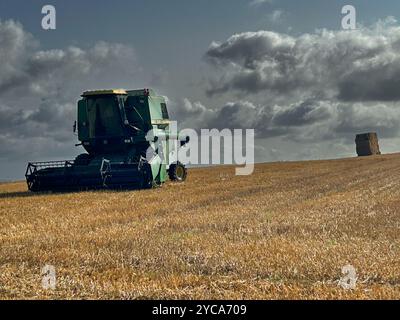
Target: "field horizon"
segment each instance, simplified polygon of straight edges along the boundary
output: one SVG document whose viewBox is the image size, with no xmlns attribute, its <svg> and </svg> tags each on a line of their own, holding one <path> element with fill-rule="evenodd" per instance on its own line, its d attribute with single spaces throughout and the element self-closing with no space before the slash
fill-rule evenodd
<svg viewBox="0 0 400 320">
<path fill-rule="evenodd" d="M 92 191 L 69 193 L 30 193 L 24 182 L 0 182 L 0 299 L 400 299 L 400 153 L 361 158 L 265 163 L 256 165 L 252 176 L 234 176 L 234 166 L 190 168 L 187 181 L 181 184 L 170 182 L 157 189 L 134 191 Z M 56 273 L 56 289 L 43 289 L 41 270 L 46 265 L 54 266 Z M 347 265 L 353 266 L 356 272 L 356 286 L 352 289 L 345 289 L 338 283 L 343 279 L 342 268 Z"/>
</svg>

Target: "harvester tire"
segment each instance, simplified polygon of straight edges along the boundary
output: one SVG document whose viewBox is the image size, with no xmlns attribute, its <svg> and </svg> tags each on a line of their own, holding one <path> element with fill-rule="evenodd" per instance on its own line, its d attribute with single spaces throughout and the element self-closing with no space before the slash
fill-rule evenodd
<svg viewBox="0 0 400 320">
<path fill-rule="evenodd" d="M 155 189 L 153 188 L 157 188 L 161 187 L 161 181 L 160 183 L 159 179 L 155 179 L 152 183 L 152 188 Z"/>
<path fill-rule="evenodd" d="M 89 164 L 92 159 L 90 155 L 86 153 L 82 154 L 81 154 L 76 157 L 75 160 L 74 164 L 77 165 L 89 165 Z"/>
<path fill-rule="evenodd" d="M 39 189 L 39 184 L 36 178 L 35 177 L 31 177 L 28 182 L 28 189 L 33 192 L 35 192 L 39 191 L 40 187 Z"/>
<path fill-rule="evenodd" d="M 187 170 L 185 166 L 182 163 L 178 162 L 174 164 L 173 164 L 170 166 L 168 171 L 169 177 L 171 181 L 182 182 L 186 180 L 187 174 Z"/>
<path fill-rule="evenodd" d="M 147 162 L 143 167 L 142 169 L 143 171 L 141 187 L 143 189 L 150 189 L 154 188 L 153 178 L 152 177 L 151 168 L 149 164 Z"/>
</svg>

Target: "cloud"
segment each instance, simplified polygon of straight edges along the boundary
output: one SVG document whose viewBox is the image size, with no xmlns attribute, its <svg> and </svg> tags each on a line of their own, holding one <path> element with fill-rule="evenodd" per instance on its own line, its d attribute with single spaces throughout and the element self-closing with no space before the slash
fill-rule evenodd
<svg viewBox="0 0 400 320">
<path fill-rule="evenodd" d="M 354 134 L 354 132 L 362 132 L 373 131 L 377 131 L 382 138 L 391 138 L 398 137 L 400 128 L 400 103 L 356 103 L 354 104 L 342 105 L 338 110 L 338 122 L 334 130 L 335 132 L 343 134 Z"/>
<path fill-rule="evenodd" d="M 10 20 L 0 21 L 0 136 L 1 160 L 6 161 L 18 159 L 24 162 L 41 159 L 45 160 L 49 157 L 70 157 L 75 153 L 83 152 L 74 148 L 74 144 L 77 140 L 72 133 L 72 124 L 76 117 L 76 103 L 82 91 L 87 89 L 117 87 L 131 82 L 136 69 L 136 59 L 134 49 L 126 45 L 115 43 L 99 42 L 90 47 L 82 48 L 71 46 L 60 49 L 42 50 L 40 44 L 30 33 L 26 32 L 20 23 Z"/>
<path fill-rule="evenodd" d="M 309 98 L 316 95 L 320 97 L 345 101 L 396 101 L 400 99 L 400 90 L 396 90 L 400 83 L 400 27 L 394 24 L 391 19 L 385 23 L 381 23 L 369 28 L 363 27 L 354 31 L 334 31 L 322 30 L 296 37 L 269 31 L 247 32 L 235 34 L 223 42 L 212 42 L 206 53 L 207 60 L 212 64 L 219 67 L 218 71 L 224 74 L 213 82 L 209 90 L 210 94 L 225 93 L 231 91 L 246 93 L 257 93 L 262 92 L 275 97 L 281 95 L 299 95 L 305 92 Z"/>
<path fill-rule="evenodd" d="M 257 6 L 255 7 L 265 4 L 271 4 L 275 1 L 273 0 L 253 0 L 248 4 L 251 6 Z"/>
<path fill-rule="evenodd" d="M 311 124 L 331 118 L 333 116 L 331 108 L 329 104 L 319 101 L 307 101 L 299 103 L 298 105 L 293 105 L 286 108 L 279 108 L 281 109 L 275 113 L 273 120 L 274 124 L 278 126 L 285 126 L 289 127 L 296 126 L 301 126 Z"/>
<path fill-rule="evenodd" d="M 209 97 L 235 101 L 214 110 L 213 119 L 209 123 L 214 124 L 218 122 L 233 126 L 242 125 L 255 129 L 257 138 L 263 139 L 265 145 L 270 144 L 280 151 L 273 154 L 285 155 L 289 158 L 303 158 L 308 151 L 318 157 L 332 157 L 336 151 L 343 155 L 354 149 L 354 135 L 361 132 L 376 131 L 383 141 L 398 139 L 400 122 L 400 28 L 392 17 L 368 27 L 362 27 L 354 31 L 339 31 L 321 30 L 296 36 L 264 30 L 253 32 L 238 33 L 221 42 L 213 41 L 205 54 L 206 60 L 212 67 L 208 91 Z M 302 155 L 294 150 L 296 146 L 292 144 L 297 143 L 297 148 L 307 148 L 307 152 Z M 253 108 L 245 107 L 252 104 Z M 331 145 L 332 149 L 325 147 Z"/>
<path fill-rule="evenodd" d="M 219 107 L 207 107 L 199 102 L 192 102 L 186 98 L 178 103 L 169 102 L 175 113 L 174 118 L 179 120 L 180 128 L 209 129 L 255 129 L 256 139 L 267 139 L 278 138 L 302 144 L 309 143 L 336 143 L 340 141 L 345 144 L 354 144 L 354 137 L 356 133 L 372 131 L 377 131 L 380 138 L 394 138 L 399 135 L 400 123 L 400 103 L 353 103 L 326 100 L 304 101 L 287 105 L 271 105 L 267 104 L 261 105 L 248 101 L 228 102 Z"/>
<path fill-rule="evenodd" d="M 274 10 L 271 14 L 268 15 L 268 20 L 272 22 L 273 24 L 277 24 L 281 22 L 283 18 L 284 14 L 284 11 L 280 9 L 276 9 L 278 10 Z"/>
</svg>

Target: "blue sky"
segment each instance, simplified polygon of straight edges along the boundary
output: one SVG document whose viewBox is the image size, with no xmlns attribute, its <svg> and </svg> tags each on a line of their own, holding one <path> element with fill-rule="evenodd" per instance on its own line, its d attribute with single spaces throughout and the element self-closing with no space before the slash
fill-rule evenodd
<svg viewBox="0 0 400 320">
<path fill-rule="evenodd" d="M 75 112 L 75 103 L 81 91 L 94 87 L 124 87 L 129 88 L 151 86 L 170 99 L 170 112 L 186 125 L 196 126 L 195 119 L 203 125 L 230 126 L 219 115 L 232 111 L 232 117 L 248 124 L 251 119 L 263 119 L 265 124 L 255 120 L 252 124 L 260 133 L 257 141 L 258 161 L 328 158 L 354 155 L 354 134 L 361 130 L 374 130 L 381 134 L 384 152 L 397 151 L 397 124 L 391 121 L 399 108 L 396 94 L 391 93 L 387 83 L 398 83 L 396 42 L 390 35 L 397 32 L 398 22 L 379 30 L 372 25 L 390 16 L 399 18 L 400 2 L 393 0 L 382 1 L 282 0 L 182 0 L 46 1 L 0 1 L 0 43 L 0 61 L 3 66 L 0 77 L 0 138 L 0 179 L 21 178 L 26 161 L 59 158 L 73 158 L 79 150 L 74 149 L 75 137 L 69 133 Z M 347 70 L 343 63 L 356 66 L 362 62 L 359 56 L 345 55 L 336 59 L 338 49 L 368 51 L 380 41 L 381 35 L 393 43 L 381 52 L 371 51 L 385 68 L 376 80 L 364 75 L 360 78 L 365 87 L 357 83 L 344 89 L 361 71 L 351 69 L 342 79 L 336 70 Z M 292 80 L 282 83 L 293 74 L 281 75 L 276 84 L 271 72 L 280 73 L 287 64 L 275 69 L 269 64 L 281 50 L 295 60 L 308 63 L 308 69 L 302 70 L 300 64 L 294 68 L 299 79 L 310 79 L 328 64 L 335 65 L 326 70 L 326 87 L 317 80 L 308 87 L 304 83 L 299 84 Z M 345 34 L 341 30 L 341 8 L 347 4 L 355 5 L 359 31 Z M 46 31 L 41 28 L 41 7 L 46 4 L 54 5 L 57 11 L 57 30 Z M 365 88 L 378 87 L 381 83 L 384 89 L 374 94 L 360 94 Z M 243 59 L 252 59 L 255 50 L 260 50 L 263 56 L 256 56 L 251 67 L 243 65 Z M 45 120 L 43 109 L 56 113 L 55 119 Z M 284 44 L 283 48 L 275 48 L 270 52 L 270 47 L 277 39 Z M 378 120 L 370 115 L 379 107 L 382 111 Z M 323 35 L 315 30 L 328 29 L 333 34 Z M 310 54 L 315 55 L 316 65 L 307 60 Z M 312 35 L 314 42 L 307 43 L 305 33 Z M 19 143 L 27 148 L 25 153 L 19 151 Z M 42 74 L 28 73 L 38 67 Z M 327 36 L 332 38 L 332 46 L 326 43 Z M 297 50 L 293 43 L 301 44 L 303 49 Z M 227 49 L 238 50 L 234 57 Z M 396 61 L 388 62 L 388 57 L 394 55 Z M 342 42 L 347 36 L 349 40 L 347 47 Z M 104 57 L 99 57 L 99 52 L 106 52 Z M 61 134 L 52 133 L 58 127 Z M 14 41 L 8 37 L 19 35 Z M 10 18 L 19 24 L 10 24 Z M 373 69 L 371 75 L 380 73 Z M 292 47 L 287 53 L 285 46 Z M 10 142 L 10 135 L 16 138 Z"/>
<path fill-rule="evenodd" d="M 235 32 L 250 31 L 272 27 L 266 16 L 274 10 L 280 9 L 287 13 L 287 19 L 279 28 L 283 31 L 286 26 L 291 26 L 296 32 L 310 32 L 317 28 L 325 28 L 334 29 L 340 27 L 340 11 L 343 5 L 352 4 L 357 8 L 359 21 L 369 23 L 377 19 L 391 15 L 397 17 L 400 9 L 400 2 L 393 0 L 380 1 L 374 0 L 369 1 L 359 0 L 348 1 L 314 0 L 297 1 L 291 0 L 273 0 L 272 4 L 266 3 L 258 6 L 250 5 L 251 0 L 200 0 L 196 1 L 174 0 L 165 1 L 149 0 L 121 0 L 107 1 L 103 0 L 63 1 L 58 0 L 48 1 L 25 1 L 21 0 L 7 1 L 1 0 L 0 5 L 0 15 L 2 19 L 12 18 L 19 21 L 42 41 L 44 45 L 51 47 L 97 40 L 115 39 L 129 43 L 146 40 L 149 36 L 168 45 L 172 42 L 176 44 L 176 36 L 181 36 L 185 44 L 191 37 L 196 36 L 196 43 L 208 42 L 212 39 L 223 38 Z M 45 32 L 40 28 L 41 8 L 45 4 L 53 4 L 57 10 L 58 26 L 57 30 L 52 32 Z"/>
<path fill-rule="evenodd" d="M 146 61 L 153 64 L 163 62 L 177 66 L 193 54 L 195 59 L 203 54 L 204 50 L 212 40 L 222 40 L 234 33 L 270 29 L 282 32 L 298 33 L 311 32 L 318 28 L 338 29 L 340 25 L 340 11 L 343 5 L 352 4 L 356 7 L 358 22 L 368 24 L 386 16 L 397 17 L 400 10 L 400 2 L 395 0 L 377 1 L 354 1 L 310 0 L 301 1 L 287 0 L 274 0 L 271 4 L 251 5 L 252 0 L 200 0 L 196 1 L 178 0 L 159 1 L 155 0 L 121 0 L 107 1 L 103 0 L 63 1 L 58 0 L 48 1 L 27 1 L 21 0 L 7 1 L 1 0 L 0 5 L 0 18 L 5 19 L 15 19 L 22 23 L 26 29 L 37 37 L 45 48 L 55 48 L 70 45 L 89 45 L 99 40 L 120 42 L 134 45 L 139 54 L 146 56 Z M 57 10 L 57 31 L 44 31 L 40 25 L 42 15 L 40 11 L 43 4 L 53 4 Z M 270 22 L 267 16 L 275 10 L 282 10 L 284 14 L 283 21 L 277 24 Z"/>
</svg>

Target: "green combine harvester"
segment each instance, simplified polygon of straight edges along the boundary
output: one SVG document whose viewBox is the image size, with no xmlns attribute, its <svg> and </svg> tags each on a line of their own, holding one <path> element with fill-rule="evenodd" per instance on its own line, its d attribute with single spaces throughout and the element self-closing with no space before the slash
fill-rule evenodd
<svg viewBox="0 0 400 320">
<path fill-rule="evenodd" d="M 79 146 L 82 145 L 87 152 L 79 155 L 73 160 L 29 163 L 25 175 L 29 190 L 34 192 L 43 191 L 59 191 L 101 189 L 141 189 L 159 186 L 169 178 L 174 181 L 182 181 L 186 179 L 187 171 L 184 165 L 176 160 L 171 163 L 169 158 L 171 146 L 170 140 L 176 139 L 176 146 L 181 146 L 188 142 L 188 138 L 181 140 L 176 136 L 170 136 L 170 122 L 165 99 L 161 96 L 157 96 L 152 89 L 128 90 L 107 90 L 87 91 L 82 94 L 82 99 L 78 101 L 77 121 L 74 126 L 74 132 L 78 131 Z"/>
</svg>

